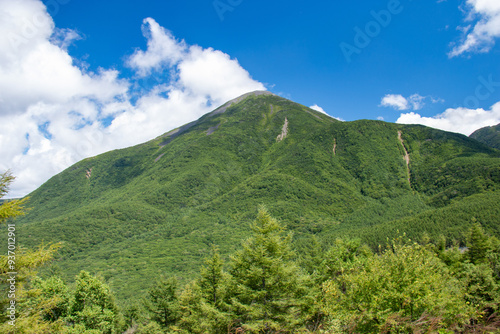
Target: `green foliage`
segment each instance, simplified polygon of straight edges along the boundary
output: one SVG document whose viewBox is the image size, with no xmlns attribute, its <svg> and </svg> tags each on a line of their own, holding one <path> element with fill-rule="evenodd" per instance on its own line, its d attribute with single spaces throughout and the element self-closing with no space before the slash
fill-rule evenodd
<svg viewBox="0 0 500 334">
<path fill-rule="evenodd" d="M 405 244 L 397 241 L 380 255 L 371 256 L 360 268 L 341 273 L 333 279 L 326 282 L 324 286 L 326 297 L 325 311 L 331 318 L 340 321 L 346 330 L 357 332 L 395 332 L 436 331 L 440 329 L 460 329 L 474 313 L 473 309 L 462 299 L 463 291 L 460 284 L 449 272 L 446 267 L 433 252 L 422 246 L 415 244 Z"/>
<path fill-rule="evenodd" d="M 63 334 L 99 334 L 103 333 L 99 330 L 93 329 L 88 329 L 82 324 L 73 325 L 75 326 L 64 328 Z"/>
<path fill-rule="evenodd" d="M 292 333 L 303 321 L 302 303 L 306 303 L 306 282 L 298 266 L 292 261 L 291 236 L 283 237 L 283 228 L 276 219 L 272 218 L 265 208 L 260 208 L 256 221 L 252 225 L 253 236 L 245 241 L 242 245 L 242 249 L 238 251 L 232 256 L 231 273 L 234 280 L 235 289 L 234 296 L 231 301 L 234 312 L 237 316 L 242 328 L 253 333 L 277 331 L 286 329 Z"/>
<path fill-rule="evenodd" d="M 135 332 L 137 334 L 159 334 L 164 333 L 163 329 L 162 328 L 158 323 L 154 322 L 150 322 L 147 324 L 140 324 Z"/>
<path fill-rule="evenodd" d="M 225 291 L 224 290 L 226 282 L 228 279 L 227 274 L 223 270 L 223 263 L 217 247 L 213 246 L 212 251 L 212 257 L 205 259 L 205 266 L 202 267 L 200 271 L 201 278 L 200 279 L 200 287 L 204 297 L 211 305 L 221 305 L 224 300 Z"/>
<path fill-rule="evenodd" d="M 347 273 L 357 269 L 365 263 L 369 259 L 372 254 L 370 249 L 366 245 L 362 245 L 360 239 L 351 240 L 337 239 L 334 244 L 322 258 L 323 260 L 318 269 L 317 273 L 321 282 L 334 278 L 345 273 Z"/>
<path fill-rule="evenodd" d="M 91 275 L 85 271 L 81 271 L 76 280 L 74 290 L 71 297 L 71 303 L 69 309 L 68 319 L 72 322 L 84 327 L 88 330 L 97 330 L 101 333 L 111 334 L 119 332 L 121 319 L 114 297 L 109 288 L 101 279 Z"/>
<path fill-rule="evenodd" d="M 36 281 L 35 275 L 39 268 L 53 259 L 54 255 L 61 245 L 57 244 L 41 245 L 32 250 L 20 246 L 14 242 L 15 248 L 10 248 L 8 254 L 0 256 L 0 288 L 8 293 L 3 294 L 0 300 L 0 333 L 37 333 L 41 334 L 59 332 L 63 326 L 62 320 L 51 318 L 51 312 L 61 306 L 61 297 L 48 294 L 46 296 L 41 289 L 31 287 L 32 280 Z M 24 214 L 26 210 L 23 206 L 24 200 L 19 201 L 8 201 L 0 204 L 0 225 L 8 220 Z M 14 177 L 7 172 L 0 175 L 0 198 L 5 196 Z M 11 240 L 15 240 L 16 236 L 15 230 L 10 229 L 6 236 Z"/>
<path fill-rule="evenodd" d="M 475 132 L 470 135 L 470 138 L 476 139 L 476 140 L 489 146 L 498 149 L 500 149 L 500 124 L 499 124 L 495 126 L 485 127 L 475 131 Z"/>
<path fill-rule="evenodd" d="M 480 310 L 487 310 L 489 316 L 495 311 L 496 311 L 500 302 L 500 298 L 498 282 L 495 279 L 491 267 L 485 264 L 475 265 L 471 263 L 465 263 L 458 273 L 458 276 L 465 285 L 465 300 Z"/>
<path fill-rule="evenodd" d="M 251 226 L 252 234 L 230 258 L 227 270 L 216 245 L 199 269 L 199 275 L 181 288 L 175 277 L 160 277 L 150 288 L 143 304 L 131 303 L 120 311 L 108 286 L 103 280 L 84 271 L 77 276 L 74 284 L 66 285 L 58 276 L 50 275 L 46 279 L 34 276 L 34 268 L 51 257 L 58 246 L 41 247 L 20 257 L 24 275 L 19 291 L 18 308 L 20 316 L 16 324 L 15 333 L 63 333 L 67 334 L 136 333 L 201 333 L 206 334 L 231 333 L 351 333 L 498 332 L 500 296 L 499 277 L 500 240 L 486 233 L 480 223 L 474 223 L 466 233 L 467 248 L 459 248 L 457 242 L 448 248 L 446 238 L 441 236 L 434 245 L 429 234 L 423 233 L 421 244 L 414 243 L 404 237 L 393 240 L 389 245 L 375 253 L 358 239 L 336 239 L 327 251 L 315 236 L 311 238 L 311 251 L 300 257 L 293 250 L 293 237 L 285 232 L 285 227 L 262 206 Z M 14 333 L 7 325 L 0 325 L 0 332 Z M 306 241 L 304 237 L 297 242 L 304 249 Z M 308 275 L 299 264 L 307 268 Z"/>
<path fill-rule="evenodd" d="M 163 328 L 167 328 L 175 323 L 180 317 L 180 307 L 178 297 L 178 284 L 177 279 L 173 277 L 166 279 L 162 277 L 148 290 L 148 297 L 145 301 L 145 307 L 151 315 L 152 320 L 160 324 Z"/>
<path fill-rule="evenodd" d="M 1 199 L 8 193 L 10 184 L 16 179 L 9 171 L 0 174 L 0 224 L 4 224 L 7 219 L 11 219 L 26 214 L 27 209 L 24 206 L 28 198 L 20 200 L 12 200 L 2 201 Z"/>
<path fill-rule="evenodd" d="M 38 277 L 32 281 L 32 284 L 34 291 L 39 291 L 42 298 L 47 301 L 50 301 L 51 307 L 46 309 L 46 313 L 44 316 L 45 320 L 54 322 L 67 316 L 70 303 L 70 297 L 69 290 L 67 286 L 60 277 L 52 276 L 44 280 Z M 28 302 L 33 303 L 33 297 L 32 296 Z"/>
<path fill-rule="evenodd" d="M 217 303 L 213 303 L 212 296 L 207 294 L 208 291 L 204 291 L 196 281 L 191 281 L 184 289 L 180 297 L 180 301 L 182 316 L 178 324 L 179 327 L 183 333 L 222 333 L 227 332 L 232 325 L 233 319 L 229 305 L 219 300 Z M 225 286 L 220 283 L 219 287 L 224 290 Z M 229 293 L 225 293 L 223 297 L 229 297 Z M 227 284 L 230 282 L 223 282 Z"/>
<path fill-rule="evenodd" d="M 484 232 L 483 228 L 479 223 L 475 223 L 471 228 L 469 232 L 467 237 L 468 257 L 470 261 L 474 264 L 478 264 L 483 263 L 487 261 L 487 254 L 490 247 L 489 242 L 489 238 Z"/>
</svg>

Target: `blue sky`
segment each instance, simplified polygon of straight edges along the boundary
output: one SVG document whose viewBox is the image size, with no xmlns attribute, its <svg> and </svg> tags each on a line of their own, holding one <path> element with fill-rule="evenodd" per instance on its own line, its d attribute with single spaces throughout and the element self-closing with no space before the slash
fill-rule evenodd
<svg viewBox="0 0 500 334">
<path fill-rule="evenodd" d="M 56 0 L 0 0 L 0 154 L 0 171 L 10 169 L 18 178 L 12 189 L 12 196 L 24 196 L 52 176 L 81 159 L 114 149 L 141 143 L 197 118 L 228 100 L 251 90 L 264 89 L 305 105 L 320 109 L 341 120 L 374 119 L 403 123 L 418 123 L 468 135 L 475 129 L 500 122 L 500 3 L 496 0 L 440 0 L 420 1 L 402 0 L 331 2 L 236 0 L 134 1 Z"/>
<path fill-rule="evenodd" d="M 500 48 L 496 46 L 486 53 L 476 53 L 450 58 L 451 43 L 459 43 L 463 35 L 457 28 L 467 25 L 464 1 L 396 1 L 397 14 L 391 14 L 385 27 L 379 24 L 380 30 L 359 53 L 353 53 L 347 60 L 340 46 L 343 42 L 355 46 L 356 26 L 363 32 L 370 22 L 376 22 L 372 12 L 387 11 L 391 1 L 314 2 L 298 1 L 115 1 L 84 1 L 72 0 L 53 17 L 57 26 L 77 30 L 85 39 L 75 42 L 69 53 L 88 63 L 93 71 L 99 67 L 116 68 L 125 76 L 130 74 L 124 67 L 124 56 L 130 55 L 134 48 L 145 48 L 145 41 L 140 28 L 143 18 L 151 17 L 178 38 L 205 48 L 212 47 L 236 58 L 255 80 L 262 82 L 272 91 L 305 105 L 317 104 L 331 114 L 346 120 L 365 118 L 374 119 L 381 116 L 388 121 L 396 121 L 400 114 L 399 110 L 379 107 L 382 95 L 391 94 L 431 96 L 445 102 L 429 103 L 419 111 L 421 115 L 430 116 L 442 112 L 447 108 L 464 106 L 464 99 L 474 93 L 480 76 L 494 75 L 496 81 L 500 81 Z M 499 100 L 500 92 L 480 101 L 479 107 L 488 108 Z"/>
</svg>

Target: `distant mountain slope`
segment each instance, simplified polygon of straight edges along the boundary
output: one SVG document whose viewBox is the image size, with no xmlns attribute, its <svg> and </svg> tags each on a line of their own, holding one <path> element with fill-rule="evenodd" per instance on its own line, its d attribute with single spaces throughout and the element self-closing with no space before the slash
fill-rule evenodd
<svg viewBox="0 0 500 334">
<path fill-rule="evenodd" d="M 299 245 L 306 245 L 313 234 L 326 241 L 341 236 L 360 237 L 374 246 L 397 233 L 406 232 L 416 238 L 427 230 L 435 237 L 440 234 L 459 239 L 474 219 L 480 219 L 491 232 L 500 235 L 497 199 L 500 182 L 500 160 L 498 152 L 464 136 L 415 125 L 408 126 L 374 121 L 341 122 L 301 105 L 271 94 L 251 93 L 229 103 L 195 121 L 141 145 L 111 152 L 81 161 L 48 181 L 30 195 L 31 213 L 19 220 L 19 238 L 21 243 L 31 246 L 50 241 L 66 241 L 57 266 L 69 278 L 83 268 L 102 273 L 122 298 L 137 295 L 150 284 L 150 278 L 160 273 L 168 273 L 186 277 L 197 268 L 213 243 L 219 245 L 223 253 L 232 252 L 249 232 L 249 224 L 255 217 L 258 205 L 265 204 L 272 215 L 285 222 Z"/>
<path fill-rule="evenodd" d="M 478 130 L 471 134 L 470 137 L 479 141 L 491 147 L 498 149 L 500 149 L 500 124 L 499 124 L 495 126 L 493 126 L 485 127 Z"/>
</svg>

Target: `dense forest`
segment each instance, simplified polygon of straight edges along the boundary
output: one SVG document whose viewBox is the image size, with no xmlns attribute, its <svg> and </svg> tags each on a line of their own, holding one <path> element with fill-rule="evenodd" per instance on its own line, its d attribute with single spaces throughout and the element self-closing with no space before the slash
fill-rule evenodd
<svg viewBox="0 0 500 334">
<path fill-rule="evenodd" d="M 477 130 L 469 136 L 472 138 L 490 146 L 497 149 L 500 149 L 500 124 L 495 125 L 497 126 L 491 126 L 482 128 Z"/>
<path fill-rule="evenodd" d="M 112 333 L 373 333 L 421 333 L 428 332 L 451 333 L 488 333 L 500 330 L 500 317 L 497 312 L 500 301 L 500 240 L 486 234 L 480 222 L 475 222 L 465 235 L 466 247 L 460 247 L 456 241 L 447 241 L 443 235 L 433 244 L 426 234 L 419 240 L 412 240 L 404 235 L 396 236 L 378 249 L 372 249 L 358 239 L 337 239 L 330 245 L 313 242 L 300 253 L 296 251 L 292 236 L 281 222 L 271 216 L 265 207 L 260 207 L 251 228 L 251 236 L 243 240 L 237 250 L 227 258 L 222 257 L 215 244 L 194 279 L 166 276 L 151 277 L 150 289 L 136 292 L 140 299 L 117 301 L 103 278 L 82 270 L 70 285 L 55 274 L 37 275 L 37 269 L 50 261 L 62 244 L 45 244 L 33 249 L 18 249 L 15 259 L 16 275 L 15 298 L 2 294 L 1 333 L 83 333 L 87 334 Z M 7 202 L 0 206 L 0 223 L 15 226 L 11 219 L 24 213 L 24 200 Z M 9 256 L 1 256 L 1 286 L 7 291 L 11 280 Z M 8 173 L 2 175 L 0 182 L 1 198 L 5 195 L 13 178 Z M 13 308 L 11 300 L 15 300 L 15 318 L 8 310 Z"/>
</svg>

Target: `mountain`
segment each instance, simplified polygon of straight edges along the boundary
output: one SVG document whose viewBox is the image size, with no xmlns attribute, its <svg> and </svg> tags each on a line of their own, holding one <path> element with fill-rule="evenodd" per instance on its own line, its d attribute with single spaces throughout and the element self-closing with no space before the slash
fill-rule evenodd
<svg viewBox="0 0 500 334">
<path fill-rule="evenodd" d="M 476 131 L 470 135 L 470 137 L 479 141 L 491 147 L 498 149 L 500 149 L 500 124 L 495 125 L 497 126 L 491 126 L 482 128 Z"/>
<path fill-rule="evenodd" d="M 249 233 L 249 223 L 255 218 L 258 206 L 263 204 L 293 232 L 296 247 L 300 250 L 309 248 L 312 236 L 325 243 L 342 236 L 360 238 L 375 248 L 386 240 L 404 233 L 417 239 L 426 231 L 434 240 L 441 235 L 463 241 L 463 233 L 477 220 L 491 233 L 500 236 L 500 190 L 500 160 L 498 151 L 465 136 L 416 125 L 404 125 L 365 120 L 342 122 L 306 107 L 267 92 L 253 92 L 229 102 L 197 120 L 140 145 L 107 153 L 81 161 L 52 178 L 30 195 L 30 213 L 18 220 L 18 241 L 30 248 L 43 242 L 65 241 L 53 270 L 69 279 L 82 269 L 101 273 L 122 299 L 140 295 L 151 283 L 152 277 L 164 274 L 186 277 L 195 273 L 214 242 L 225 255 L 235 250 Z"/>
</svg>

